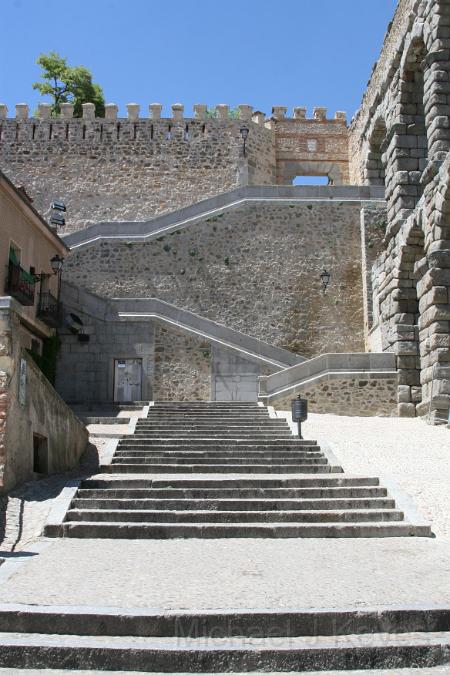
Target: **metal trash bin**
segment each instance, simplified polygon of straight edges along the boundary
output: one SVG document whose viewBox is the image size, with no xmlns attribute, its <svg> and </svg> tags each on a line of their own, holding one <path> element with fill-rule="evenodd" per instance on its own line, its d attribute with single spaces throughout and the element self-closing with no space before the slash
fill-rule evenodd
<svg viewBox="0 0 450 675">
<path fill-rule="evenodd" d="M 298 424 L 298 435 L 300 439 L 302 439 L 301 430 L 301 423 L 307 420 L 308 414 L 308 401 L 299 395 L 297 398 L 292 400 L 291 403 L 292 420 Z"/>
</svg>

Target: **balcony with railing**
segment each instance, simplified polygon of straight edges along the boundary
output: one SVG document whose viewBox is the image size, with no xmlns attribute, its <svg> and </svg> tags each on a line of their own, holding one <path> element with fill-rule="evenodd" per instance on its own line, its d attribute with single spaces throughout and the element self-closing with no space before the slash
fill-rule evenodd
<svg viewBox="0 0 450 675">
<path fill-rule="evenodd" d="M 49 292 L 40 292 L 39 301 L 37 311 L 37 317 L 48 325 L 53 327 L 57 327 L 59 322 L 61 310 L 61 303 Z"/>
<path fill-rule="evenodd" d="M 21 305 L 30 306 L 34 305 L 35 291 L 35 280 L 34 276 L 25 270 L 17 263 L 10 260 L 8 266 L 8 270 L 5 287 L 5 293 L 15 298 Z"/>
</svg>

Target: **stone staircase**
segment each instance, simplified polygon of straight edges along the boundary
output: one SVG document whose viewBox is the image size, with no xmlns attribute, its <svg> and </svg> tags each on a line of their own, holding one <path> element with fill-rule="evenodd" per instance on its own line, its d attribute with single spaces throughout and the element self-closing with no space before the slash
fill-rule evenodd
<svg viewBox="0 0 450 675">
<path fill-rule="evenodd" d="M 303 537 L 368 537 L 431 536 L 429 525 L 410 522 L 377 478 L 346 476 L 317 443 L 296 438 L 285 420 L 270 417 L 267 408 L 254 403 L 202 402 L 161 402 L 151 406 L 147 418 L 139 420 L 134 435 L 120 440 L 111 464 L 102 466 L 100 475 L 82 481 L 61 523 L 46 526 L 48 536 L 140 538 Z"/>
<path fill-rule="evenodd" d="M 178 673 L 249 672 L 295 672 L 366 669 L 385 675 L 399 672 L 397 668 L 426 668 L 448 664 L 450 657 L 449 645 L 450 613 L 446 608 L 421 609 L 272 611 L 163 611 L 66 607 L 0 606 L 0 666 L 13 673 L 20 668 L 34 668 L 36 673 L 48 668 L 87 672 L 102 671 Z"/>
</svg>

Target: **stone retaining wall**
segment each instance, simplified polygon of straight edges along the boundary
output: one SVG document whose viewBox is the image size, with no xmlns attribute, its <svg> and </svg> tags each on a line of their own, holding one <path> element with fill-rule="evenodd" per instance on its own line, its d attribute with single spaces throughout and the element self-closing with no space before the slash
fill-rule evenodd
<svg viewBox="0 0 450 675">
<path fill-rule="evenodd" d="M 397 416 L 397 379 L 357 379 L 335 378 L 326 380 L 314 385 L 304 387 L 300 395 L 308 400 L 308 410 L 313 413 L 324 413 L 351 416 Z M 290 410 L 292 395 L 278 400 L 272 404 L 278 410 Z"/>
<path fill-rule="evenodd" d="M 63 278 L 103 297 L 156 297 L 268 342 L 305 356 L 312 356 L 325 352 L 364 351 L 360 222 L 361 202 L 329 201 L 291 203 L 252 202 L 215 217 L 207 217 L 185 229 L 141 243 L 97 243 L 73 252 L 65 264 Z M 324 294 L 320 275 L 325 266 L 332 275 L 326 295 Z"/>
<path fill-rule="evenodd" d="M 41 445 L 40 455 L 41 459 L 39 472 L 44 474 L 67 471 L 76 465 L 87 446 L 88 435 L 84 426 L 63 401 L 27 352 L 20 344 L 20 325 L 18 315 L 10 308 L 2 307 L 0 314 L 0 486 L 4 491 L 35 477 L 34 446 L 38 438 Z"/>
<path fill-rule="evenodd" d="M 154 384 L 154 400 L 211 400 L 211 382 L 210 378 L 211 362 L 211 344 L 198 338 L 178 334 L 172 330 L 156 325 L 155 330 L 155 361 Z"/>
</svg>

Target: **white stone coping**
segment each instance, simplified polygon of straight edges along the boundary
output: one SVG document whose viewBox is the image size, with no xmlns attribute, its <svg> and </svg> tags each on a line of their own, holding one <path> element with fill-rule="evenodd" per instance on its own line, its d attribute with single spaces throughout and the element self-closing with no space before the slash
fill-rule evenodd
<svg viewBox="0 0 450 675">
<path fill-rule="evenodd" d="M 266 404 L 289 395 L 294 395 L 306 387 L 317 384 L 324 380 L 341 379 L 397 379 L 395 354 L 389 352 L 371 353 L 347 353 L 323 354 L 267 376 L 259 376 L 260 386 L 259 400 Z"/>
</svg>

